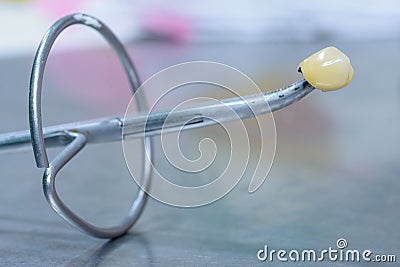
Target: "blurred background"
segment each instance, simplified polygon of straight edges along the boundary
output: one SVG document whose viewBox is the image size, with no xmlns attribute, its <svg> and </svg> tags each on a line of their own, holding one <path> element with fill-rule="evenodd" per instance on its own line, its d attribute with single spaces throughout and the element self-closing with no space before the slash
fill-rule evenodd
<svg viewBox="0 0 400 267">
<path fill-rule="evenodd" d="M 27 0 L 12 1 L 2 0 L 0 12 L 1 34 L 3 38 L 10 37 L 7 42 L 1 42 L 1 55 L 27 53 L 32 53 L 36 47 L 37 39 L 48 27 L 51 23 L 62 16 L 76 12 L 83 12 L 96 16 L 109 25 L 124 42 L 143 40 L 154 40 L 176 42 L 205 43 L 231 42 L 248 43 L 273 42 L 310 42 L 335 40 L 360 41 L 383 40 L 397 40 L 399 36 L 400 8 L 396 0 L 384 0 L 377 5 L 376 1 L 337 1 L 328 4 L 320 1 L 308 0 L 284 3 L 280 1 L 240 0 L 234 4 L 224 1 L 184 1 L 175 1 L 155 0 L 151 1 L 107 0 L 96 1 L 92 0 L 60 1 L 42 0 L 31 1 Z M 67 47 L 99 44 L 91 36 L 83 33 L 74 33 L 65 37 L 62 45 Z M 79 42 L 75 41 L 79 36 Z"/>
<path fill-rule="evenodd" d="M 274 114 L 277 142 L 274 163 L 266 181 L 255 194 L 246 193 L 252 172 L 246 173 L 242 180 L 230 194 L 215 203 L 195 209 L 181 209 L 168 206 L 151 199 L 143 216 L 128 236 L 108 243 L 85 236 L 65 224 L 47 205 L 41 191 L 41 170 L 35 168 L 32 152 L 0 154 L 1 181 L 0 186 L 0 263 L 6 265 L 22 264 L 35 265 L 182 265 L 238 266 L 259 264 L 255 254 L 266 244 L 275 249 L 323 249 L 335 245 L 337 238 L 346 238 L 351 249 L 368 249 L 381 254 L 397 254 L 400 259 L 400 231 L 399 227 L 400 151 L 400 76 L 397 69 L 400 58 L 400 3 L 394 0 L 334 1 L 329 2 L 312 0 L 296 1 L 148 1 L 106 0 L 54 1 L 48 0 L 26 1 L 3 1 L 0 5 L 0 133 L 28 129 L 27 96 L 30 72 L 35 50 L 48 27 L 61 16 L 76 12 L 83 12 L 96 16 L 110 27 L 126 46 L 143 80 L 171 65 L 194 60 L 208 60 L 227 64 L 245 73 L 263 90 L 268 91 L 285 86 L 301 78 L 296 66 L 307 56 L 327 46 L 336 46 L 350 57 L 355 71 L 354 80 L 347 88 L 330 93 L 314 92 L 301 101 Z M 117 59 L 102 38 L 90 29 L 76 26 L 65 31 L 56 43 L 48 62 L 44 83 L 43 108 L 45 125 L 123 114 L 131 97 L 127 80 Z M 60 173 L 58 184 L 61 197 L 84 218 L 101 226 L 118 223 L 128 209 L 137 188 L 126 167 L 120 143 L 89 146 Z M 183 147 L 197 149 L 197 141 L 204 136 L 212 136 L 219 147 L 219 155 L 224 155 L 226 140 L 214 127 L 200 131 L 186 132 L 182 140 Z M 173 168 L 166 168 L 177 181 L 197 184 L 199 180 L 209 181 L 211 172 L 218 173 L 223 166 L 218 166 L 194 177 Z M 196 96 L 223 98 L 232 96 L 221 90 L 184 90 L 173 100 L 177 102 Z M 145 92 L 149 102 L 155 101 L 160 92 Z M 156 154 L 162 166 L 162 155 Z M 248 124 L 251 133 L 252 120 Z"/>
</svg>

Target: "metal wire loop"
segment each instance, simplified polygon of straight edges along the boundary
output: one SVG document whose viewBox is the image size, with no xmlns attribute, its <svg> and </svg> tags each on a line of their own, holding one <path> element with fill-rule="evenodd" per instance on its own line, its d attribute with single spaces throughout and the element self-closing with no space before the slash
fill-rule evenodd
<svg viewBox="0 0 400 267">
<path fill-rule="evenodd" d="M 63 219 L 80 230 L 96 237 L 103 238 L 114 238 L 125 234 L 134 224 L 140 216 L 145 206 L 147 198 L 147 194 L 140 188 L 126 218 L 120 225 L 110 228 L 103 228 L 92 225 L 81 218 L 68 208 L 62 201 L 57 194 L 55 186 L 56 175 L 67 162 L 72 158 L 85 146 L 87 139 L 85 134 L 79 132 L 63 131 L 58 134 L 72 141 L 49 163 L 44 140 L 43 131 L 41 109 L 41 99 L 42 83 L 46 62 L 52 46 L 56 39 L 63 30 L 72 25 L 77 24 L 83 24 L 99 32 L 107 41 L 115 51 L 121 62 L 128 77 L 132 89 L 135 94 L 135 98 L 137 105 L 139 111 L 146 111 L 146 103 L 143 95 L 140 91 L 136 91 L 140 85 L 139 79 L 131 60 L 122 44 L 112 32 L 109 28 L 96 18 L 85 14 L 71 14 L 60 19 L 51 26 L 44 36 L 37 50 L 33 65 L 30 82 L 29 103 L 29 118 L 31 139 L 36 163 L 39 168 L 46 168 L 43 177 L 43 188 L 45 196 L 47 200 L 55 212 L 59 214 Z M 150 183 L 151 172 L 152 144 L 150 139 L 147 137 L 144 139 L 148 156 L 144 156 L 143 180 L 141 184 L 143 189 L 147 189 Z"/>
</svg>

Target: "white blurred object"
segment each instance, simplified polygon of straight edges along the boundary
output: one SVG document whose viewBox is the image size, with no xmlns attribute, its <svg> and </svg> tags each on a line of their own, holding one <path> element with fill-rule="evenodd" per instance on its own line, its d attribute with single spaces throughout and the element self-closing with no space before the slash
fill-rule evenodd
<svg viewBox="0 0 400 267">
<path fill-rule="evenodd" d="M 217 1 L 140 0 L 136 1 L 126 0 L 80 0 L 73 5 L 68 2 L 63 13 L 63 2 L 58 2 L 55 6 L 50 0 L 41 0 L 37 2 L 18 3 L 4 2 L 0 3 L 0 34 L 2 38 L 0 45 L 0 56 L 18 53 L 30 53 L 34 51 L 43 33 L 58 16 L 73 12 L 84 12 L 96 16 L 110 26 L 124 42 L 141 39 L 154 39 L 183 42 L 253 42 L 286 41 L 295 42 L 334 41 L 387 40 L 400 39 L 400 3 L 395 0 L 383 0 L 378 3 L 372 0 L 356 1 L 337 0 L 333 2 L 310 0 L 297 1 L 259 0 Z M 73 32 L 63 39 L 63 47 L 91 45 L 97 43 L 99 39 L 88 36 L 87 32 L 79 33 Z"/>
<path fill-rule="evenodd" d="M 198 1 L 156 0 L 149 1 L 142 0 L 133 2 L 129 0 L 115 1 L 107 0 L 105 1 L 93 1 L 93 12 L 104 20 L 109 21 L 118 33 L 126 38 L 142 37 L 150 32 L 148 17 L 154 14 L 154 20 L 160 12 L 171 20 L 186 21 L 190 41 L 211 42 L 226 41 L 249 42 L 278 41 L 308 41 L 336 39 L 347 40 L 357 40 L 396 39 L 400 37 L 400 2 L 396 0 L 385 0 L 377 2 L 373 0 L 355 1 L 338 0 L 331 2 L 313 0 L 293 1 L 288 2 L 276 0 Z M 110 12 L 111 7 L 118 2 L 116 8 L 119 12 Z"/>
</svg>

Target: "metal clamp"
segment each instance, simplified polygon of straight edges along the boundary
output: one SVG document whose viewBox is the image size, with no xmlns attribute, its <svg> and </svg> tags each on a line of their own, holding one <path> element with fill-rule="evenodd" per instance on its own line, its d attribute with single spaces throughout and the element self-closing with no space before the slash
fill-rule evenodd
<svg viewBox="0 0 400 267">
<path fill-rule="evenodd" d="M 45 168 L 43 179 L 43 189 L 46 198 L 53 210 L 66 221 L 80 230 L 98 238 L 114 238 L 123 235 L 131 228 L 141 215 L 146 203 L 147 195 L 143 190 L 147 189 L 150 184 L 151 172 L 152 144 L 149 136 L 144 139 L 148 156 L 144 156 L 143 180 L 141 184 L 143 188 L 139 188 L 137 195 L 131 207 L 127 216 L 120 225 L 109 228 L 103 228 L 92 225 L 84 220 L 67 207 L 59 197 L 56 190 L 55 181 L 57 174 L 62 168 L 72 158 L 86 145 L 87 138 L 83 132 L 61 131 L 58 134 L 70 141 L 63 151 L 61 152 L 49 163 L 44 140 L 41 110 L 41 99 L 42 83 L 44 72 L 46 62 L 52 46 L 59 34 L 68 27 L 75 24 L 82 24 L 88 26 L 101 34 L 115 51 L 121 62 L 127 75 L 137 103 L 138 111 L 146 111 L 146 103 L 143 94 L 137 90 L 140 85 L 140 83 L 137 73 L 129 56 L 121 43 L 108 27 L 94 17 L 84 14 L 73 14 L 62 18 L 52 25 L 50 29 L 45 34 L 37 50 L 33 65 L 30 82 L 29 103 L 29 118 L 31 139 L 36 163 L 39 168 Z"/>
</svg>

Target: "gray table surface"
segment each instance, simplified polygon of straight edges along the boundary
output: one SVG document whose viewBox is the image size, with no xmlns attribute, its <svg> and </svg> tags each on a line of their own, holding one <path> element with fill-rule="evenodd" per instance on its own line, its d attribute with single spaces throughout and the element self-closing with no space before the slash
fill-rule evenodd
<svg viewBox="0 0 400 267">
<path fill-rule="evenodd" d="M 49 208 L 41 191 L 41 171 L 35 167 L 31 151 L 0 154 L 0 265 L 57 266 L 220 266 L 280 265 L 279 261 L 263 262 L 257 261 L 257 251 L 267 245 L 272 249 L 323 249 L 336 246 L 337 239 L 345 238 L 350 249 L 370 249 L 376 254 L 394 254 L 400 257 L 400 214 L 398 208 L 400 204 L 400 149 L 400 77 L 397 66 L 400 59 L 400 46 L 395 42 L 335 43 L 351 57 L 355 72 L 354 81 L 348 88 L 332 93 L 314 92 L 304 100 L 275 114 L 278 141 L 275 160 L 267 180 L 255 194 L 246 192 L 250 177 L 245 177 L 233 191 L 219 201 L 203 207 L 188 209 L 172 207 L 151 199 L 143 215 L 128 235 L 113 241 L 100 240 L 85 235 L 69 226 Z M 44 93 L 44 119 L 46 125 L 122 113 L 130 99 L 126 85 L 123 74 L 110 50 L 95 49 L 86 51 L 57 52 L 51 57 L 46 75 Z M 307 55 L 329 44 L 319 43 L 308 44 L 206 45 L 165 45 L 153 43 L 130 44 L 130 52 L 143 79 L 172 64 L 193 60 L 210 60 L 228 64 L 248 74 L 262 88 L 273 89 L 297 80 L 300 76 L 295 72 L 298 62 Z M 110 225 L 119 221 L 127 210 L 137 189 L 125 165 L 120 143 L 89 146 L 63 170 L 58 181 L 61 197 L 76 211 L 90 221 L 100 225 Z M 0 132 L 27 129 L 27 96 L 29 76 L 33 55 L 0 59 Z M 319 266 L 365 266 L 366 262 L 325 262 L 305 264 Z M 304 263 L 289 262 L 280 264 L 304 266 Z M 104 74 L 100 75 L 90 71 L 94 66 Z"/>
</svg>

